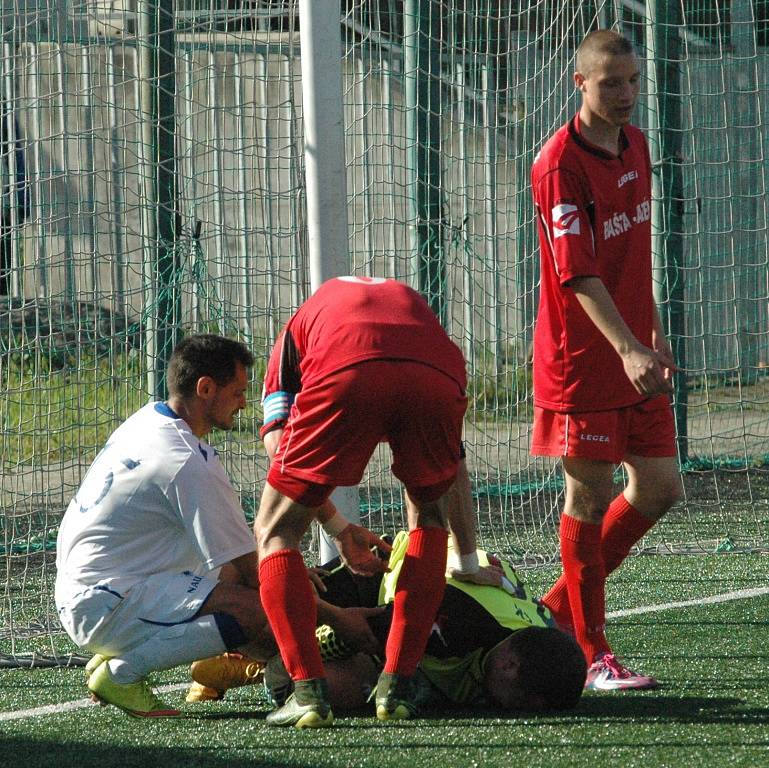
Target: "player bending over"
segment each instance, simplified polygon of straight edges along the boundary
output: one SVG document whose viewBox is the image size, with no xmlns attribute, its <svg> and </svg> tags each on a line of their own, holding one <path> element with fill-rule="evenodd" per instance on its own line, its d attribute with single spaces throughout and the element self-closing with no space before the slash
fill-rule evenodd
<svg viewBox="0 0 769 768">
<path fill-rule="evenodd" d="M 375 697 L 378 719 L 409 718 L 416 712 L 411 685 L 444 590 L 448 524 L 456 541 L 460 567 L 468 578 L 499 584 L 502 575 L 492 569 L 480 570 L 475 555 L 475 533 L 466 471 L 461 456 L 461 433 L 466 404 L 466 375 L 463 354 L 449 338 L 425 300 L 411 288 L 394 280 L 347 277 L 325 282 L 289 320 L 274 347 L 265 376 L 263 401 L 265 420 L 262 433 L 271 463 L 254 528 L 258 546 L 260 594 L 283 660 L 294 683 L 294 692 L 285 704 L 267 717 L 268 725 L 323 728 L 333 723 L 322 659 L 315 640 L 316 615 L 315 602 L 299 547 L 302 537 L 312 521 L 318 519 L 335 539 L 345 564 L 362 575 L 384 570 L 383 564 L 368 551 L 371 544 L 385 545 L 363 529 L 350 527 L 328 499 L 335 486 L 357 485 L 379 442 L 388 442 L 393 456 L 392 471 L 406 486 L 410 538 L 394 602 L 393 617 Z"/>
</svg>

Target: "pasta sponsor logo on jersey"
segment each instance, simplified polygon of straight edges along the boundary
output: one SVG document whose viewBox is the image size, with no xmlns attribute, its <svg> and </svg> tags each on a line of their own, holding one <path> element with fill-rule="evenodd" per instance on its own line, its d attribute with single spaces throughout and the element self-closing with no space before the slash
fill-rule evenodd
<svg viewBox="0 0 769 768">
<path fill-rule="evenodd" d="M 582 432 L 578 434 L 581 441 L 591 442 L 610 443 L 610 437 L 604 434 L 600 434 L 584 433 Z"/>
<path fill-rule="evenodd" d="M 637 205 L 634 212 L 619 212 L 604 220 L 603 225 L 603 236 L 605 241 L 629 231 L 633 226 L 648 221 L 650 217 L 651 211 L 650 201 L 647 199 Z"/>
<path fill-rule="evenodd" d="M 580 227 L 579 210 L 576 205 L 568 204 L 560 204 L 553 207 L 552 211 L 553 233 L 554 238 L 558 238 L 565 235 L 580 235 Z"/>
</svg>

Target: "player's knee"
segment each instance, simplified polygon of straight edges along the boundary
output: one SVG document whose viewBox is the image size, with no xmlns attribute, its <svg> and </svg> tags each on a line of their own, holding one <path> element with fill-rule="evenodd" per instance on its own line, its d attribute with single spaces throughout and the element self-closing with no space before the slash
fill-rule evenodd
<svg viewBox="0 0 769 768">
<path fill-rule="evenodd" d="M 651 496 L 644 505 L 648 509 L 653 511 L 653 515 L 657 520 L 664 515 L 682 498 L 683 492 L 680 476 L 677 474 L 670 477 L 662 477 L 657 481 L 644 489 L 643 496 Z"/>
<path fill-rule="evenodd" d="M 231 606 L 224 610 L 218 611 L 213 614 L 223 640 L 228 650 L 236 649 L 247 643 L 272 644 L 270 640 L 271 635 L 267 619 L 263 611 L 259 607 L 258 599 L 255 599 L 249 607 Z"/>
<path fill-rule="evenodd" d="M 201 615 L 210 614 L 217 618 L 217 626 L 224 629 L 222 636 L 225 642 L 231 637 L 241 645 L 246 641 L 260 639 L 265 633 L 269 633 L 267 618 L 262 608 L 258 589 L 243 585 L 219 584 L 204 605 L 200 612 Z"/>
</svg>

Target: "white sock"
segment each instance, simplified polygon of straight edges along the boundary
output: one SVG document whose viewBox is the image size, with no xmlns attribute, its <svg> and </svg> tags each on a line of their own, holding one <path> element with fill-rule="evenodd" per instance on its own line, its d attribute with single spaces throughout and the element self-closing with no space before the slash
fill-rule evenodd
<svg viewBox="0 0 769 768">
<path fill-rule="evenodd" d="M 123 684 L 135 683 L 147 677 L 150 672 L 166 669 L 223 653 L 227 649 L 212 615 L 207 615 L 190 622 L 169 627 L 159 627 L 157 633 L 144 643 L 108 661 L 108 666 L 111 676 L 116 683 Z"/>
</svg>

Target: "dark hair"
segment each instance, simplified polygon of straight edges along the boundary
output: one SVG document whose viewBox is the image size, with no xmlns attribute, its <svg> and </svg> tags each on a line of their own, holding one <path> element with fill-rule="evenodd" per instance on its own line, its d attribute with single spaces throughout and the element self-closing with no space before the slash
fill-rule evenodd
<svg viewBox="0 0 769 768">
<path fill-rule="evenodd" d="M 245 345 L 238 341 L 212 334 L 196 334 L 184 338 L 175 348 L 171 356 L 167 372 L 167 384 L 170 396 L 191 397 L 195 392 L 197 381 L 204 376 L 208 376 L 219 385 L 224 385 L 233 380 L 236 374 L 236 362 L 249 369 L 254 363 L 254 356 Z"/>
<path fill-rule="evenodd" d="M 613 56 L 634 54 L 635 50 L 630 40 L 614 30 L 601 29 L 595 30 L 587 35 L 577 49 L 576 54 L 576 69 L 584 75 L 588 74 L 595 59 L 600 56 L 608 55 Z"/>
<path fill-rule="evenodd" d="M 575 708 L 583 692 L 587 670 L 587 665 L 583 651 L 572 636 L 556 628 L 528 627 L 512 634 L 509 640 L 512 654 L 517 657 L 520 666 L 519 675 L 520 686 L 530 694 L 541 696 L 547 710 L 562 710 Z"/>
</svg>

